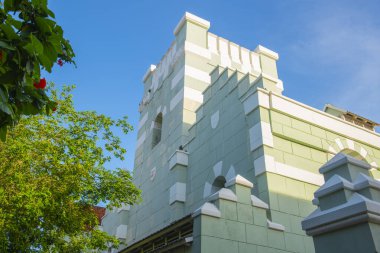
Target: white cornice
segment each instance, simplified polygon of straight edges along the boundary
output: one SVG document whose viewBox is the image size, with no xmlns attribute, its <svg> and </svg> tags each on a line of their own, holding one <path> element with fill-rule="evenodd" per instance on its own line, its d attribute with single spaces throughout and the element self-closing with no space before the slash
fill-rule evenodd
<svg viewBox="0 0 380 253">
<path fill-rule="evenodd" d="M 188 21 L 194 23 L 203 27 L 207 30 L 210 26 L 210 22 L 192 14 L 186 11 L 184 15 L 174 30 L 174 35 L 176 35 L 180 30 L 187 20 Z"/>
</svg>

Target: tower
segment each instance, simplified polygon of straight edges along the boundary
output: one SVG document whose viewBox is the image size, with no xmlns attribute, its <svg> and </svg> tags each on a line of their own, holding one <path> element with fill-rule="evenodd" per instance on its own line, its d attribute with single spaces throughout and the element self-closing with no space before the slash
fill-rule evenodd
<svg viewBox="0 0 380 253">
<path fill-rule="evenodd" d="M 108 212 L 103 220 L 103 229 L 127 242 L 129 246 L 121 252 L 314 252 L 313 242 L 301 228 L 301 220 L 315 210 L 312 204 L 313 194 L 325 181 L 317 170 L 339 152 L 348 152 L 364 159 L 372 166 L 371 172 L 375 178 L 379 178 L 378 165 L 380 161 L 380 134 L 339 117 L 307 106 L 282 95 L 283 83 L 278 77 L 276 62 L 279 58 L 278 54 L 260 45 L 252 51 L 209 32 L 210 23 L 187 12 L 174 30 L 175 39 L 159 64 L 150 66 L 143 78 L 144 94 L 140 106 L 140 118 L 134 168 L 135 184 L 142 189 L 143 202 L 138 205 Z"/>
</svg>

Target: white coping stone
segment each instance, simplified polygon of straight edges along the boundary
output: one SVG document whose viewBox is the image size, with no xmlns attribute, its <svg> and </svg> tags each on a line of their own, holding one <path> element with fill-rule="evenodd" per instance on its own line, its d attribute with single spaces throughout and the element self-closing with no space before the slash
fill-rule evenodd
<svg viewBox="0 0 380 253">
<path fill-rule="evenodd" d="M 209 59 L 211 58 L 211 54 L 209 50 L 193 43 L 188 41 L 185 41 L 184 49 L 185 51 L 193 53 L 206 58 Z"/>
<path fill-rule="evenodd" d="M 378 166 L 376 162 L 372 162 L 371 165 L 374 167 L 378 168 Z"/>
<path fill-rule="evenodd" d="M 206 182 L 204 187 L 203 198 L 205 198 L 209 196 L 211 194 L 212 186 L 209 182 Z"/>
<path fill-rule="evenodd" d="M 179 70 L 178 70 L 177 74 L 174 76 L 171 82 L 171 89 L 174 89 L 180 81 L 181 80 L 184 78 L 185 68 L 185 66 L 184 66 Z"/>
<path fill-rule="evenodd" d="M 269 98 L 268 94 L 262 92 L 258 90 L 257 91 L 246 98 L 243 102 L 244 109 L 245 115 L 249 115 L 248 114 L 259 106 L 261 106 L 265 108 L 270 108 Z"/>
<path fill-rule="evenodd" d="M 156 167 L 155 167 L 151 169 L 150 176 L 150 181 L 153 181 L 156 175 Z"/>
<path fill-rule="evenodd" d="M 184 96 L 184 92 L 183 88 L 171 99 L 170 104 L 170 111 L 172 111 L 181 100 L 182 102 L 182 100 Z"/>
<path fill-rule="evenodd" d="M 170 187 L 169 205 L 177 201 L 180 202 L 185 202 L 186 200 L 186 185 L 185 183 L 177 182 L 175 184 Z"/>
<path fill-rule="evenodd" d="M 282 91 L 284 90 L 283 81 L 279 79 L 278 80 L 276 84 L 276 87 Z"/>
<path fill-rule="evenodd" d="M 333 131 L 370 144 L 374 146 L 380 146 L 380 135 L 374 132 L 352 124 L 339 118 L 303 104 L 301 103 L 281 95 L 274 93 L 270 93 L 271 99 L 271 107 L 285 113 L 312 123 Z"/>
<path fill-rule="evenodd" d="M 148 118 L 149 114 L 147 111 L 141 118 L 141 120 L 139 122 L 138 129 L 139 129 L 144 125 Z"/>
<path fill-rule="evenodd" d="M 192 217 L 196 217 L 202 214 L 205 215 L 206 215 L 219 218 L 221 217 L 221 213 L 219 209 L 213 204 L 208 202 L 206 202 L 199 208 L 193 212 Z"/>
<path fill-rule="evenodd" d="M 171 170 L 175 165 L 180 164 L 178 165 L 188 166 L 188 153 L 184 151 L 180 150 L 176 150 L 173 154 L 169 159 L 169 170 Z"/>
<path fill-rule="evenodd" d="M 174 30 L 174 35 L 176 35 L 180 30 L 187 20 L 188 21 L 197 24 L 207 29 L 210 27 L 210 22 L 199 17 L 195 15 L 188 12 L 185 12 L 184 16 L 182 17 L 180 21 L 177 25 Z"/>
<path fill-rule="evenodd" d="M 362 146 L 360 149 L 360 155 L 365 158 L 366 158 L 366 157 L 368 153 Z"/>
<path fill-rule="evenodd" d="M 269 220 L 267 220 L 267 225 L 269 229 L 271 229 L 279 231 L 285 231 L 285 227 L 283 225 L 273 222 Z"/>
<path fill-rule="evenodd" d="M 215 177 L 215 178 L 221 175 L 222 173 L 222 167 L 223 163 L 224 162 L 220 161 L 213 166 L 213 170 Z"/>
<path fill-rule="evenodd" d="M 208 197 L 208 201 L 212 201 L 220 199 L 223 199 L 232 201 L 237 202 L 237 197 L 234 192 L 229 189 L 225 188 L 223 188 L 221 189 L 210 196 Z"/>
<path fill-rule="evenodd" d="M 353 141 L 349 139 L 346 139 L 346 141 L 347 145 L 350 150 L 355 150 L 355 146 Z"/>
<path fill-rule="evenodd" d="M 231 165 L 226 175 L 226 180 L 228 181 L 234 178 L 236 175 L 235 169 L 233 165 Z"/>
<path fill-rule="evenodd" d="M 225 187 L 228 187 L 236 184 L 244 186 L 251 188 L 253 188 L 253 183 L 246 179 L 240 175 L 238 174 L 237 176 L 231 179 L 227 182 L 226 181 Z"/>
<path fill-rule="evenodd" d="M 126 239 L 127 235 L 128 227 L 127 225 L 122 224 L 120 225 L 116 228 L 116 232 L 115 236 L 119 239 Z"/>
<path fill-rule="evenodd" d="M 185 76 L 188 76 L 206 83 L 209 84 L 211 83 L 211 78 L 208 72 L 206 72 L 188 65 L 185 65 Z"/>
<path fill-rule="evenodd" d="M 279 57 L 278 53 L 275 52 L 261 45 L 258 45 L 254 51 L 255 52 L 261 54 L 263 54 L 275 60 L 278 60 L 279 58 Z"/>
<path fill-rule="evenodd" d="M 374 188 L 378 190 L 380 190 L 380 181 L 379 181 L 361 173 L 360 173 L 353 183 L 354 183 L 354 187 L 356 191 L 369 187 Z"/>
<path fill-rule="evenodd" d="M 338 137 L 337 139 L 336 137 L 335 142 L 341 151 L 342 149 L 343 151 L 344 147 L 340 139 Z"/>
<path fill-rule="evenodd" d="M 138 148 L 142 145 L 145 140 L 146 136 L 146 131 L 144 131 L 138 139 L 137 142 L 137 148 Z"/>
<path fill-rule="evenodd" d="M 199 91 L 195 89 L 188 87 L 184 87 L 184 97 L 188 99 L 192 100 L 199 103 L 203 103 L 203 96 L 202 92 Z"/>
<path fill-rule="evenodd" d="M 163 116 L 165 116 L 167 112 L 167 108 L 165 105 L 162 111 Z"/>
<path fill-rule="evenodd" d="M 214 130 L 217 126 L 219 122 L 219 110 L 217 111 L 211 115 L 210 119 L 211 123 L 212 130 L 213 128 Z"/>
<path fill-rule="evenodd" d="M 156 69 L 156 65 L 150 65 L 148 69 L 143 77 L 143 80 L 141 81 L 145 82 L 146 80 L 152 72 Z"/>
<path fill-rule="evenodd" d="M 255 171 L 255 176 L 259 176 L 261 174 L 265 172 L 269 172 L 280 175 L 297 180 L 320 186 L 324 183 L 324 179 L 322 175 L 313 173 L 305 170 L 275 161 L 273 156 L 265 155 L 258 158 L 254 161 Z"/>
<path fill-rule="evenodd" d="M 335 175 L 325 182 L 325 184 L 320 187 L 316 192 L 315 190 L 314 196 L 317 198 L 319 198 L 327 195 L 340 190 L 343 189 L 354 190 L 354 186 L 352 183 L 338 175 L 335 174 Z"/>
<path fill-rule="evenodd" d="M 269 123 L 262 121 L 256 124 L 256 125 L 249 129 L 251 151 L 252 151 L 263 145 L 267 145 L 268 146 L 273 147 L 273 136 L 271 131 L 271 127 Z"/>
<path fill-rule="evenodd" d="M 346 163 L 350 163 L 357 166 L 368 169 L 372 168 L 371 167 L 368 163 L 365 162 L 354 158 L 348 155 L 343 153 L 339 153 L 331 159 L 319 169 L 319 172 L 323 174 L 333 169 Z"/>
<path fill-rule="evenodd" d="M 253 206 L 264 209 L 268 210 L 269 209 L 269 205 L 254 195 L 251 195 L 251 202 L 252 206 Z"/>
</svg>

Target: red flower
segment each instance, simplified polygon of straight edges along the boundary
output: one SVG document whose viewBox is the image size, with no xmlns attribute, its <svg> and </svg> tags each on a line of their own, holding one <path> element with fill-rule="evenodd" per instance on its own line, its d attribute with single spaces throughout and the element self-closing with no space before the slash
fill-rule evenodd
<svg viewBox="0 0 380 253">
<path fill-rule="evenodd" d="M 58 109 L 55 107 L 51 109 L 53 110 L 52 111 L 54 112 Z"/>
<path fill-rule="evenodd" d="M 62 67 L 63 65 L 63 63 L 62 59 L 58 59 L 57 64 Z"/>
<path fill-rule="evenodd" d="M 34 83 L 34 87 L 38 89 L 44 89 L 46 86 L 46 80 L 47 79 L 44 78 L 40 79 L 39 83 Z"/>
</svg>

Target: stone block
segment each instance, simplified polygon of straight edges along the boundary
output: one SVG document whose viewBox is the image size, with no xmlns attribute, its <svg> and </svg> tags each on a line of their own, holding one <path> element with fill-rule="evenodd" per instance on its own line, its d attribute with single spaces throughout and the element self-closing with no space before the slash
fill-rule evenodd
<svg viewBox="0 0 380 253">
<path fill-rule="evenodd" d="M 253 206 L 249 205 L 238 203 L 237 206 L 237 211 L 238 221 L 245 223 L 253 224 L 253 218 L 252 207 Z"/>
<path fill-rule="evenodd" d="M 285 247 L 285 245 L 284 232 L 272 230 L 273 229 L 269 229 L 268 232 L 268 241 L 270 244 L 270 246 L 279 249 L 284 249 Z"/>
<path fill-rule="evenodd" d="M 268 245 L 268 231 L 266 227 L 259 226 L 246 224 L 247 242 L 252 244 L 266 246 Z"/>
</svg>

